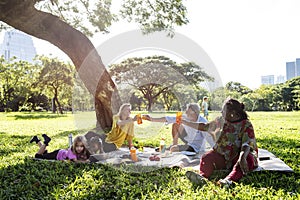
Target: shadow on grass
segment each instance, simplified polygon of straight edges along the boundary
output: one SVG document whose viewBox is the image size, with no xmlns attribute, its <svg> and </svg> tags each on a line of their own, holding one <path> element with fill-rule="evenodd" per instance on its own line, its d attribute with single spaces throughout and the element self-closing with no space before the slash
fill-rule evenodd
<svg viewBox="0 0 300 200">
<path fill-rule="evenodd" d="M 48 197 L 54 197 L 53 193 L 56 187 L 59 185 L 62 187 L 66 187 L 75 180 L 76 176 L 82 176 L 82 169 L 72 164 L 61 162 L 37 161 L 28 157 L 24 159 L 24 163 L 8 166 L 7 168 L 1 169 L 0 174 L 1 184 L 0 196 L 4 199 L 44 199 Z"/>
<path fill-rule="evenodd" d="M 292 196 L 296 197 L 299 193 L 299 186 L 300 186 L 299 182 L 300 176 L 299 172 L 297 173 L 288 172 L 270 171 L 258 171 L 256 172 L 252 172 L 242 178 L 239 182 L 232 185 L 228 188 L 223 188 L 233 193 L 231 194 L 238 193 L 245 193 L 245 186 L 249 186 L 259 191 L 256 195 L 257 195 L 255 199 L 265 198 L 264 193 L 260 192 L 271 189 L 274 196 L 277 196 L 276 192 L 281 191 Z M 214 172 L 213 175 L 209 178 L 209 182 L 216 185 L 217 181 L 226 177 L 230 173 L 225 170 L 223 171 Z M 195 192 L 205 186 L 199 186 L 192 184 L 192 187 Z M 235 185 L 237 184 L 240 186 Z"/>
<path fill-rule="evenodd" d="M 295 139 L 281 138 L 274 135 L 271 135 L 271 136 L 267 138 L 257 139 L 257 140 L 259 147 L 265 149 L 274 154 L 274 155 L 282 160 L 295 171 L 300 171 L 299 167 L 300 153 L 299 155 L 300 147 L 300 139 L 299 137 L 296 141 Z"/>
<path fill-rule="evenodd" d="M 258 139 L 259 147 L 265 149 L 269 151 L 282 160 L 295 171 L 291 172 L 269 171 L 270 170 L 250 172 L 247 176 L 243 177 L 239 182 L 239 184 L 250 185 L 261 190 L 267 189 L 271 188 L 277 191 L 282 190 L 286 193 L 294 196 L 299 195 L 300 181 L 300 173 L 299 164 L 300 156 L 299 152 L 300 144 L 299 140 L 285 139 L 273 135 L 268 138 Z M 224 178 L 228 175 L 230 171 L 222 170 L 220 171 L 215 171 L 210 178 L 210 182 L 211 181 L 215 183 L 220 179 Z M 193 184 L 193 189 L 196 190 L 200 188 Z"/>
<path fill-rule="evenodd" d="M 130 199 L 140 199 L 142 195 L 151 192 L 156 191 L 160 188 L 169 188 L 171 192 L 183 192 L 169 187 L 173 180 L 173 174 L 178 173 L 177 169 L 164 168 L 160 170 L 160 173 L 154 172 L 143 173 L 143 174 L 128 173 L 118 170 L 106 165 L 96 164 L 80 164 L 57 161 L 52 162 L 43 160 L 39 161 L 26 157 L 23 163 L 11 166 L 0 170 L 0 177 L 1 185 L 0 196 L 4 199 L 75 199 L 117 199 L 121 198 Z"/>
<path fill-rule="evenodd" d="M 0 132 L 0 145 L 1 143 L 0 151 L 0 155 L 4 157 L 9 155 L 13 153 L 21 152 L 24 150 L 21 148 L 20 147 L 24 145 L 24 141 L 28 138 L 27 136 L 17 135 L 11 135 L 4 132 Z M 29 142 L 29 139 L 28 140 Z"/>
<path fill-rule="evenodd" d="M 242 179 L 243 184 L 250 184 L 254 186 L 263 188 L 267 187 L 277 189 L 281 189 L 288 193 L 298 193 L 300 186 L 300 175 L 299 162 L 300 158 L 299 149 L 300 139 L 295 140 L 291 139 L 278 137 L 275 135 L 271 135 L 267 138 L 257 139 L 259 147 L 267 150 L 272 153 L 279 158 L 295 171 L 293 172 L 266 171 L 254 172 L 250 173 L 250 174 Z"/>
<path fill-rule="evenodd" d="M 22 115 L 12 115 L 7 117 L 14 117 L 16 121 L 17 120 L 24 120 L 41 119 L 47 119 L 60 118 L 67 117 L 66 115 L 50 114 L 26 114 Z"/>
</svg>

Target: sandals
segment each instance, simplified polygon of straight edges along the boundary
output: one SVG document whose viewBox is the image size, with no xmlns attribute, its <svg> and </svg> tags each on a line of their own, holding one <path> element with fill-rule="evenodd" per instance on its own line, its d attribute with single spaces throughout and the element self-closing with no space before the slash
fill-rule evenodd
<svg viewBox="0 0 300 200">
<path fill-rule="evenodd" d="M 202 186 L 207 183 L 207 179 L 199 174 L 192 171 L 187 171 L 185 175 L 186 175 L 186 176 L 192 183 L 197 185 Z"/>
<path fill-rule="evenodd" d="M 234 182 L 228 179 L 220 179 L 217 183 L 217 185 L 221 186 L 219 187 L 229 188 L 233 183 Z"/>
<path fill-rule="evenodd" d="M 203 186 L 203 185 L 207 184 L 207 179 L 199 174 L 192 171 L 187 171 L 186 174 L 185 174 L 188 179 L 194 184 L 199 186 Z M 221 187 L 226 188 L 228 188 L 232 186 L 234 182 L 229 179 L 220 179 L 216 184 Z"/>
</svg>

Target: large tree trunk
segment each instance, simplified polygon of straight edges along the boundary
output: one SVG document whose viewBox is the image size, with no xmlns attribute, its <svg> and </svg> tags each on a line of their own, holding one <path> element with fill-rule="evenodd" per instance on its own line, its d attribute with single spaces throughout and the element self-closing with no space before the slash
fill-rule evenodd
<svg viewBox="0 0 300 200">
<path fill-rule="evenodd" d="M 81 79 L 91 94 L 93 94 L 95 98 L 97 122 L 97 128 L 107 128 L 112 126 L 112 113 L 118 109 L 120 103 L 118 97 L 115 85 L 104 66 L 99 55 L 90 40 L 83 34 L 61 20 L 57 17 L 51 14 L 36 10 L 33 4 L 33 1 L 17 0 L 0 0 L 0 20 L 15 28 L 28 34 L 47 41 L 55 45 L 69 56 L 76 68 Z"/>
</svg>

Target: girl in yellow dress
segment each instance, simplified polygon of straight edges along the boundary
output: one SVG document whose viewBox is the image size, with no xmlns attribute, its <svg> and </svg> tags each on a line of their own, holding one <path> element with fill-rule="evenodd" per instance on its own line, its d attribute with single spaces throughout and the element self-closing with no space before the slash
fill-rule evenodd
<svg viewBox="0 0 300 200">
<path fill-rule="evenodd" d="M 133 141 L 134 133 L 134 121 L 136 121 L 136 115 L 134 118 L 130 117 L 131 111 L 131 106 L 129 103 L 125 103 L 120 106 L 119 111 L 116 115 L 113 116 L 113 122 L 111 131 L 106 135 L 102 134 L 102 135 L 97 134 L 91 131 L 90 131 L 84 136 L 86 137 L 88 141 L 99 140 L 99 144 L 103 150 L 99 151 L 102 153 L 103 151 L 106 152 L 110 152 L 116 150 L 121 147 L 126 139 L 128 144 L 129 149 L 133 146 L 132 139 Z"/>
<path fill-rule="evenodd" d="M 133 118 L 130 117 L 131 111 L 131 105 L 127 103 L 122 105 L 121 106 L 117 115 L 113 116 L 113 123 L 111 131 L 108 133 L 105 141 L 108 143 L 114 143 L 117 148 L 121 147 L 125 140 L 127 140 L 129 149 L 133 146 L 132 141 L 132 140 L 134 136 L 134 121 L 136 121 L 136 116 Z"/>
</svg>

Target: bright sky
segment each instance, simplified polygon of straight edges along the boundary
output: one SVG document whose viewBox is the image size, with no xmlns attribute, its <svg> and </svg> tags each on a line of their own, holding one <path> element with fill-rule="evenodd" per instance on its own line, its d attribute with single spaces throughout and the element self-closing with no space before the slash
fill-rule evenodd
<svg viewBox="0 0 300 200">
<path fill-rule="evenodd" d="M 277 75 L 286 75 L 285 70 L 285 63 L 288 61 L 295 61 L 295 59 L 300 57 L 300 29 L 297 27 L 300 21 L 300 2 L 295 0 L 226 0 L 228 1 L 216 0 L 204 1 L 190 0 L 189 3 L 189 11 L 190 23 L 187 28 L 179 28 L 178 30 L 192 38 L 206 51 L 215 64 L 219 72 L 224 84 L 230 81 L 237 81 L 251 88 L 257 88 L 261 84 L 261 75 L 275 75 L 275 82 Z"/>
<path fill-rule="evenodd" d="M 300 22 L 300 1 L 296 0 L 212 0 L 185 0 L 188 10 L 189 24 L 183 27 L 177 27 L 176 31 L 184 35 L 197 43 L 208 55 L 215 65 L 219 73 L 224 84 L 230 81 L 236 81 L 253 89 L 258 88 L 261 82 L 261 76 L 266 75 L 275 75 L 275 82 L 278 75 L 286 75 L 285 70 L 285 63 L 300 58 L 300 29 L 297 27 Z M 127 31 L 133 30 L 137 28 L 135 25 L 130 25 L 122 23 L 116 23 L 111 28 L 111 33 L 106 35 L 100 34 L 91 39 L 94 45 L 98 46 L 105 41 L 112 37 Z M 64 58 L 66 57 L 60 50 L 46 42 L 34 38 L 34 42 L 38 54 L 48 55 L 50 53 L 55 56 Z"/>
</svg>

